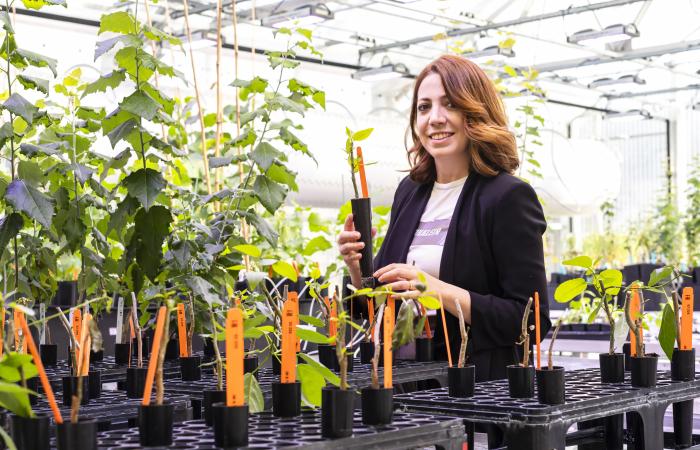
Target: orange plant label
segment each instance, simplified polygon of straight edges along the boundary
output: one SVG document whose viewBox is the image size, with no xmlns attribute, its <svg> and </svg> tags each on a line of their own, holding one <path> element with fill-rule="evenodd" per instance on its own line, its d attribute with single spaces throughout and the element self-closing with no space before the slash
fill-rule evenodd
<svg viewBox="0 0 700 450">
<path fill-rule="evenodd" d="M 681 311 L 682 311 L 680 328 L 681 344 L 680 350 L 692 350 L 692 332 L 694 301 L 694 291 L 692 287 L 684 287 L 682 293 L 682 306 Z"/>
<path fill-rule="evenodd" d="M 383 321 L 384 355 L 384 387 L 388 389 L 393 388 L 392 371 L 392 339 L 394 327 L 394 311 L 388 304 L 384 312 Z"/>
<path fill-rule="evenodd" d="M 337 299 L 334 298 L 330 303 L 330 308 L 329 331 L 329 338 L 335 339 L 337 332 L 338 319 L 337 312 Z"/>
<path fill-rule="evenodd" d="M 446 323 L 445 310 L 441 295 L 439 295 L 439 299 L 441 308 L 441 315 L 443 327 L 444 336 L 448 359 L 448 367 L 452 367 L 451 349 L 450 348 L 449 337 Z"/>
<path fill-rule="evenodd" d="M 79 308 L 75 308 L 73 316 L 72 325 L 72 330 L 77 342 L 81 341 L 82 318 L 82 313 Z"/>
<path fill-rule="evenodd" d="M 189 357 L 187 342 L 187 333 L 186 324 L 185 305 L 182 303 L 177 303 L 177 323 L 178 327 L 179 349 L 180 357 Z"/>
<path fill-rule="evenodd" d="M 6 313 L 5 308 L 0 308 L 0 316 L 1 314 L 0 321 L 0 357 L 2 357 L 4 349 L 5 331 L 5 320 Z"/>
<path fill-rule="evenodd" d="M 295 328 L 299 325 L 299 301 L 297 292 L 292 291 L 288 293 L 287 299 L 292 305 L 294 309 L 295 319 L 296 317 Z M 296 352 L 301 352 L 300 343 L 300 338 L 296 337 L 295 339 L 295 346 Z M 296 331 L 294 335 L 296 336 Z"/>
<path fill-rule="evenodd" d="M 16 352 L 23 352 L 23 348 L 20 348 L 20 325 L 19 327 L 20 319 L 20 315 L 22 314 L 19 310 L 15 309 L 13 313 L 14 333 L 14 348 Z"/>
<path fill-rule="evenodd" d="M 640 312 L 640 302 L 638 290 L 633 287 L 630 302 L 630 315 L 633 321 L 635 321 L 639 318 Z M 631 356 L 637 356 L 637 341 L 635 333 L 630 329 L 630 338 Z"/>
<path fill-rule="evenodd" d="M 243 316 L 241 310 L 236 307 L 228 310 L 225 334 L 226 338 L 226 402 L 227 406 L 242 406 L 244 403 L 244 339 L 243 341 L 244 329 Z"/>
<path fill-rule="evenodd" d="M 150 404 L 150 400 L 155 374 L 157 367 L 157 363 L 160 346 L 164 329 L 165 318 L 167 310 L 167 306 L 160 306 L 157 317 L 156 326 L 152 347 L 152 351 L 150 356 L 143 396 L 142 403 L 143 406 L 147 406 Z"/>
<path fill-rule="evenodd" d="M 425 330 L 426 336 L 428 339 L 432 339 L 432 333 L 426 308 L 421 304 L 421 308 L 422 314 L 425 318 L 424 328 Z"/>
<path fill-rule="evenodd" d="M 367 184 L 366 177 L 364 161 L 361 147 L 357 147 L 358 168 L 360 179 L 361 184 L 362 196 L 365 198 L 369 197 Z"/>
<path fill-rule="evenodd" d="M 282 315 L 282 324 L 281 367 L 281 383 L 294 383 L 296 380 L 296 329 L 298 316 L 295 312 L 296 309 L 294 304 L 288 300 L 284 303 Z"/>
<path fill-rule="evenodd" d="M 368 315 L 369 321 L 369 325 L 373 325 L 374 323 L 374 317 L 375 313 L 374 308 L 374 303 L 372 298 L 368 298 L 367 301 Z"/>
<path fill-rule="evenodd" d="M 536 368 L 541 370 L 541 355 L 540 346 L 541 342 L 540 327 L 540 304 L 539 293 L 535 291 L 534 295 L 535 313 L 535 328 L 536 350 Z"/>
</svg>

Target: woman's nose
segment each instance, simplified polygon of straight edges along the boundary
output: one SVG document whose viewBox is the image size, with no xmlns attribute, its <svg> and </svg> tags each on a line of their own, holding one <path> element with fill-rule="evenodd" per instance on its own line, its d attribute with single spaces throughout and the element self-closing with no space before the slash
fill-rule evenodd
<svg viewBox="0 0 700 450">
<path fill-rule="evenodd" d="M 434 124 L 440 124 L 445 122 L 446 118 L 444 109 L 440 106 L 436 106 L 431 109 L 429 119 L 429 123 Z"/>
</svg>

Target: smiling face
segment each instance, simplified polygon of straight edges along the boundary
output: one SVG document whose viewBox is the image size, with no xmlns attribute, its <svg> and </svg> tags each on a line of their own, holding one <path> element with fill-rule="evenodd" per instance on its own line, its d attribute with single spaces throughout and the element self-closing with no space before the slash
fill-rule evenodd
<svg viewBox="0 0 700 450">
<path fill-rule="evenodd" d="M 440 76 L 436 73 L 430 73 L 421 83 L 418 89 L 416 112 L 415 131 L 423 147 L 434 158 L 439 182 L 441 178 L 455 178 L 447 172 L 463 176 L 461 172 L 468 169 L 468 164 L 466 122 L 463 113 L 452 106 L 447 96 Z"/>
</svg>

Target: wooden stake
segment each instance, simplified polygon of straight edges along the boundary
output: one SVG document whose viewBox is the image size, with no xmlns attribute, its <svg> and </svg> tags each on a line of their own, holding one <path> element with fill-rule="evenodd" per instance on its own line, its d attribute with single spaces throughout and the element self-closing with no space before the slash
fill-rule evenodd
<svg viewBox="0 0 700 450">
<path fill-rule="evenodd" d="M 236 307 L 229 309 L 226 322 L 226 405 L 230 407 L 235 406 L 242 406 L 244 403 L 244 367 L 243 363 L 244 355 L 244 343 L 243 339 L 244 329 L 244 325 L 242 313 L 240 309 Z"/>
<path fill-rule="evenodd" d="M 161 306 L 158 312 L 151 354 L 148 367 L 142 402 L 142 406 L 148 406 L 150 403 L 153 384 L 158 363 L 158 356 L 161 344 L 167 307 L 165 306 Z"/>
<path fill-rule="evenodd" d="M 535 328 L 536 350 L 536 367 L 538 370 L 541 369 L 541 361 L 540 346 L 541 342 L 540 329 L 540 308 L 539 295 L 536 290 L 534 294 L 535 310 Z"/>
<path fill-rule="evenodd" d="M 445 343 L 447 352 L 448 360 L 448 367 L 452 367 L 452 363 L 451 352 L 449 341 L 449 337 L 446 323 L 445 310 L 442 298 L 440 294 L 438 296 L 440 302 L 441 308 L 441 313 Z"/>
</svg>

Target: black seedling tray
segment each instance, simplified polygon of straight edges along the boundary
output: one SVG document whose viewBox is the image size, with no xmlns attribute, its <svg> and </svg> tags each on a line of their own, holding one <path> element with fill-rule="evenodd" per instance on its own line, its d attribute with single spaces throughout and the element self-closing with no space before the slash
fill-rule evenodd
<svg viewBox="0 0 700 450">
<path fill-rule="evenodd" d="M 321 436 L 321 414 L 319 410 L 304 410 L 300 416 L 293 418 L 278 418 L 269 413 L 251 414 L 249 420 L 249 448 L 289 448 L 313 450 L 328 449 L 398 449 L 426 447 L 434 445 L 446 450 L 461 450 L 464 440 L 464 427 L 461 419 L 451 418 L 421 413 L 411 413 L 395 412 L 393 424 L 383 427 L 363 426 L 360 410 L 355 411 L 353 436 L 339 439 L 326 439 Z M 178 424 L 174 427 L 172 448 L 185 449 L 216 449 L 214 442 L 213 429 L 200 420 Z M 98 443 L 100 449 L 116 450 L 140 448 L 138 429 L 99 432 Z"/>
<path fill-rule="evenodd" d="M 407 410 L 447 415 L 464 418 L 469 431 L 473 429 L 473 424 L 486 424 L 496 426 L 504 431 L 508 449 L 564 449 L 566 444 L 566 432 L 572 424 L 628 413 L 641 418 L 644 427 L 628 433 L 629 442 L 635 443 L 634 449 L 663 449 L 663 419 L 665 411 L 671 404 L 700 397 L 700 380 L 686 382 L 672 381 L 669 372 L 659 372 L 657 386 L 653 388 L 633 388 L 628 379 L 624 383 L 612 384 L 601 384 L 598 370 L 582 369 L 566 373 L 566 401 L 564 405 L 552 406 L 539 404 L 536 397 L 529 399 L 514 399 L 509 396 L 507 379 L 475 384 L 475 396 L 468 398 L 454 398 L 449 396 L 446 388 L 395 395 L 395 401 Z"/>
<path fill-rule="evenodd" d="M 129 399 L 123 391 L 102 391 L 99 399 L 91 399 L 87 405 L 80 406 L 80 417 L 88 417 L 98 420 L 98 431 L 123 428 L 135 426 L 138 415 L 138 407 L 141 403 L 141 399 Z M 188 396 L 183 395 L 166 393 L 165 400 L 175 406 L 174 413 L 174 422 L 180 422 L 192 419 L 192 411 Z M 53 419 L 53 414 L 45 398 L 41 397 L 37 405 L 33 407 L 35 413 L 48 415 Z M 55 392 L 56 399 L 64 421 L 68 421 L 70 417 L 70 407 L 62 406 L 62 392 Z"/>
</svg>

